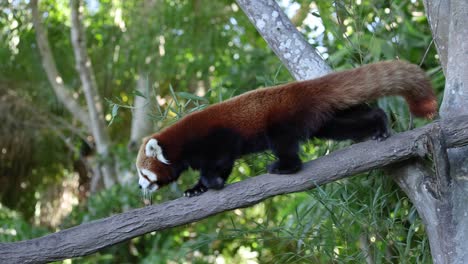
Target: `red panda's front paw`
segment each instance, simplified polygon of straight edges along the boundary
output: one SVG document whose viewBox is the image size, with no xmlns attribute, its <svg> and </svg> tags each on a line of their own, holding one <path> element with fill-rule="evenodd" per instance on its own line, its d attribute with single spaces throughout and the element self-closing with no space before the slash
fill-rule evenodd
<svg viewBox="0 0 468 264">
<path fill-rule="evenodd" d="M 373 140 L 382 141 L 384 140 L 390 136 L 390 133 L 388 132 L 380 132 L 375 134 L 370 138 Z"/>
<path fill-rule="evenodd" d="M 382 126 L 378 128 L 377 128 L 373 135 L 371 137 L 372 140 L 375 140 L 382 141 L 389 137 L 390 136 L 390 132 L 388 128 L 386 126 Z"/>
<path fill-rule="evenodd" d="M 198 184 L 193 187 L 194 188 L 188 189 L 186 190 L 183 195 L 185 197 L 192 197 L 200 195 L 208 190 L 207 189 L 207 188 L 201 184 Z"/>
</svg>

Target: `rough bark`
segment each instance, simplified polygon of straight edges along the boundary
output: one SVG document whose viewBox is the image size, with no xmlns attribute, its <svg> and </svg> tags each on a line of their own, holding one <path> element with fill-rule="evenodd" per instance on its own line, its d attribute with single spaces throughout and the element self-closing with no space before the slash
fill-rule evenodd
<svg viewBox="0 0 468 264">
<path fill-rule="evenodd" d="M 243 0 L 235 0 L 247 15 L 249 19 L 289 71 L 296 79 L 301 80 L 316 78 L 331 72 L 331 69 L 317 53 L 315 49 L 310 45 L 296 28 L 274 0 L 255 1 Z"/>
<path fill-rule="evenodd" d="M 106 188 L 110 187 L 115 184 L 115 170 L 113 158 L 109 150 L 110 142 L 109 136 L 107 132 L 103 114 L 103 108 L 100 96 L 98 95 L 96 82 L 92 67 L 92 64 L 87 52 L 86 45 L 85 34 L 81 22 L 81 16 L 80 9 L 83 8 L 80 0 L 70 0 L 71 18 L 71 40 L 75 56 L 76 68 L 79 74 L 89 111 L 91 132 L 95 140 L 97 153 L 102 161 L 102 165 L 101 165 L 103 181 Z"/>
<path fill-rule="evenodd" d="M 222 191 L 209 191 L 201 196 L 188 198 L 181 198 L 161 204 L 137 209 L 103 219 L 87 223 L 36 239 L 12 243 L 0 243 L 0 263 L 22 263 L 54 261 L 91 254 L 101 249 L 146 233 L 194 222 L 218 213 L 239 208 L 250 206 L 277 195 L 303 191 L 359 173 L 410 159 L 418 159 L 432 152 L 429 141 L 433 136 L 434 131 L 441 131 L 446 137 L 447 147 L 457 147 L 468 144 L 468 116 L 465 116 L 433 123 L 427 126 L 393 136 L 387 139 L 384 143 L 376 141 L 369 141 L 353 145 L 310 162 L 306 163 L 302 171 L 294 175 L 273 175 L 267 174 L 255 177 L 226 186 Z M 412 183 L 420 188 L 429 188 L 430 181 L 424 180 Z"/>
<path fill-rule="evenodd" d="M 452 0 L 450 2 L 451 8 L 448 49 L 448 58 L 446 74 L 446 87 L 444 91 L 444 99 L 441 106 L 440 113 L 442 117 L 457 115 L 468 113 L 468 2 L 465 0 Z"/>
<path fill-rule="evenodd" d="M 32 20 L 36 35 L 36 39 L 41 57 L 44 70 L 53 89 L 58 99 L 72 115 L 72 116 L 78 120 L 85 126 L 89 128 L 89 117 L 87 112 L 74 98 L 71 92 L 72 90 L 63 83 L 63 79 L 57 69 L 47 37 L 47 31 L 45 30 L 41 21 L 41 14 L 38 9 L 38 0 L 31 0 L 30 4 L 32 16 Z"/>
<path fill-rule="evenodd" d="M 444 97 L 439 114 L 444 118 L 468 114 L 468 1 L 464 0 L 452 0 L 450 3 L 450 18 L 447 69 L 446 72 L 446 84 L 444 92 Z M 450 252 L 453 252 L 453 258 L 445 263 L 468 263 L 468 245 L 467 241 L 468 233 L 468 147 L 453 149 L 448 151 L 448 159 L 450 166 L 449 172 L 447 172 L 453 184 L 443 189 L 446 199 L 450 201 L 446 203 L 451 206 L 448 212 L 452 215 L 451 222 L 443 220 L 442 224 L 449 227 L 446 231 L 453 230 L 453 236 L 447 238 L 446 243 L 453 243 L 454 245 Z M 439 20 L 444 18 L 440 17 Z"/>
</svg>

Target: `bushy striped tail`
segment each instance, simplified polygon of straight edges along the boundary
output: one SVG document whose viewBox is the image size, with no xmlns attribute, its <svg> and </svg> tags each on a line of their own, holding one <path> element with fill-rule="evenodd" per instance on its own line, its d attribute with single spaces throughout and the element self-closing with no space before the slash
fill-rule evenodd
<svg viewBox="0 0 468 264">
<path fill-rule="evenodd" d="M 418 117 L 433 118 L 437 111 L 437 100 L 433 89 L 430 80 L 419 66 L 402 61 L 387 61 L 367 65 L 354 69 L 335 73 L 318 79 L 326 78 L 329 86 L 331 90 L 330 97 L 334 96 L 340 100 L 333 100 L 336 107 L 343 108 L 379 98 L 385 96 L 399 95 L 405 98 L 409 106 L 411 113 Z"/>
</svg>

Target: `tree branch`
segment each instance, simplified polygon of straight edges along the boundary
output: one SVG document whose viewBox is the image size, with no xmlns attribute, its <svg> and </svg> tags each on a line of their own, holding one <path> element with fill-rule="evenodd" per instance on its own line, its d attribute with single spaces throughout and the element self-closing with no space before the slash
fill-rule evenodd
<svg viewBox="0 0 468 264">
<path fill-rule="evenodd" d="M 55 93 L 60 102 L 62 102 L 69 112 L 84 125 L 89 129 L 89 119 L 88 114 L 85 109 L 74 100 L 69 88 L 66 87 L 60 74 L 57 69 L 47 37 L 47 34 L 43 27 L 38 9 L 38 0 L 31 0 L 30 4 L 32 16 L 32 19 L 36 34 L 36 39 L 41 57 L 44 70 Z"/>
<path fill-rule="evenodd" d="M 115 184 L 115 170 L 109 149 L 110 143 L 110 139 L 106 130 L 101 99 L 98 93 L 97 85 L 92 66 L 92 64 L 87 52 L 85 35 L 81 21 L 81 12 L 82 8 L 80 0 L 70 0 L 71 20 L 71 40 L 75 56 L 76 68 L 79 74 L 83 88 L 89 112 L 90 120 L 90 125 L 92 133 L 95 139 L 97 153 L 107 160 L 102 165 L 102 174 L 105 186 L 109 187 Z"/>
<path fill-rule="evenodd" d="M 0 244 L 0 263 L 21 263 L 54 261 L 91 254 L 101 249 L 150 232 L 161 230 L 194 222 L 222 212 L 253 205 L 273 196 L 309 190 L 321 185 L 339 180 L 355 174 L 428 154 L 427 142 L 435 126 L 439 126 L 446 138 L 447 147 L 457 147 L 468 144 L 468 116 L 462 116 L 452 119 L 437 121 L 424 127 L 392 136 L 383 142 L 369 141 L 353 145 L 337 151 L 313 161 L 306 163 L 302 171 L 294 175 L 273 175 L 267 174 L 255 177 L 229 185 L 220 191 L 209 191 L 198 197 L 181 198 L 158 205 L 150 206 L 115 215 L 104 219 L 94 221 L 39 238 L 20 242 Z"/>
<path fill-rule="evenodd" d="M 315 49 L 310 45 L 296 28 L 274 0 L 253 1 L 247 0 L 235 0 L 246 14 L 251 22 L 294 77 L 298 80 L 303 80 L 316 78 L 331 72 L 331 69 L 317 53 Z"/>
</svg>

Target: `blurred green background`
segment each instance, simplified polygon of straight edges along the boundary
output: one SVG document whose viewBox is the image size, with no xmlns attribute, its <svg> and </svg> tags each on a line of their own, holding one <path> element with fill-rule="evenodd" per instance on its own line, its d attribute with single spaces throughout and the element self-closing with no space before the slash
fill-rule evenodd
<svg viewBox="0 0 468 264">
<path fill-rule="evenodd" d="M 153 114 L 146 116 L 156 131 L 190 112 L 258 87 L 284 83 L 293 79 L 251 24 L 235 1 L 179 0 L 128 1 L 120 0 L 85 0 L 84 21 L 87 44 L 101 98 L 105 103 L 105 117 L 112 142 L 111 151 L 119 165 L 118 177 L 132 177 L 110 188 L 99 187 L 91 193 L 89 184 L 92 173 L 83 166 L 81 158 L 95 156 L 85 143 L 91 136 L 58 101 L 43 69 L 27 0 L 2 0 L 0 7 L 0 242 L 12 242 L 36 237 L 85 222 L 143 206 L 133 165 L 137 153 L 128 147 L 132 117 L 131 107 L 136 97 L 141 96 L 136 90 L 137 78 L 143 74 L 147 77 L 147 89 L 154 91 L 154 96 L 146 97 Z M 63 261 L 70 263 L 366 263 L 431 263 L 428 241 L 422 223 L 410 201 L 382 171 L 372 171 L 307 192 L 280 196 L 251 207 L 220 214 L 193 224 L 145 235 L 114 246 L 87 257 Z M 440 99 L 444 81 L 421 0 L 384 0 L 330 1 L 280 0 L 279 4 L 307 39 L 334 69 L 340 70 L 382 60 L 400 58 L 419 64 L 430 74 Z M 41 16 L 56 63 L 64 82 L 80 102 L 84 103 L 70 38 L 70 8 L 66 0 L 45 0 L 40 2 Z M 237 161 L 229 182 L 233 182 L 263 173 L 272 156 L 268 153 L 247 156 Z M 394 131 L 403 131 L 408 128 L 409 118 L 406 105 L 399 98 L 384 98 L 377 103 L 388 113 Z M 198 172 L 188 171 L 176 183 L 154 194 L 154 204 L 180 197 L 183 191 L 196 181 Z M 351 143 L 314 140 L 302 146 L 301 156 L 305 160 L 313 159 Z"/>
</svg>

